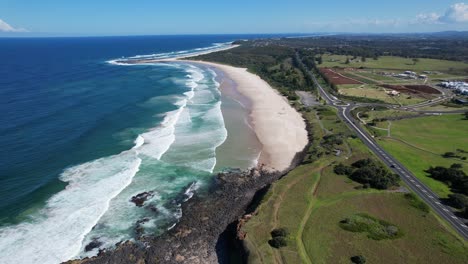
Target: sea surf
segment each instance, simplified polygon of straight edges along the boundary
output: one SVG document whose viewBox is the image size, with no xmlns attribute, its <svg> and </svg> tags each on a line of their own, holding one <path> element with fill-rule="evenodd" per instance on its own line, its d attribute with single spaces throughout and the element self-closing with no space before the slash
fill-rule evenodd
<svg viewBox="0 0 468 264">
<path fill-rule="evenodd" d="M 225 144 L 230 136 L 226 127 L 230 125 L 237 135 L 249 130 L 248 123 L 224 117 L 234 116 L 246 121 L 248 112 L 234 97 L 224 96 L 220 93 L 222 78 L 215 70 L 197 64 L 178 62 L 137 65 L 130 66 L 121 62 L 138 58 L 169 58 L 199 54 L 227 48 L 231 42 L 205 44 L 205 39 L 192 48 L 103 60 L 86 59 L 78 63 L 68 62 L 70 69 L 64 71 L 48 59 L 52 73 L 32 68 L 45 83 L 36 85 L 33 77 L 24 82 L 27 72 L 3 81 L 7 88 L 1 91 L 3 98 L 9 98 L 2 107 L 11 112 L 20 106 L 36 108 L 34 115 L 24 113 L 15 117 L 3 117 L 1 130 L 5 135 L 2 145 L 11 149 L 12 157 L 2 157 L 2 196 L 10 200 L 1 205 L 5 208 L 0 229 L 0 263 L 58 263 L 71 259 L 93 256 L 103 249 L 108 249 L 123 241 L 161 234 L 174 226 L 182 213 L 181 204 L 191 198 L 193 192 L 207 184 L 216 172 L 226 167 L 239 167 L 244 169 L 254 165 L 259 149 L 241 149 L 235 153 L 216 150 L 229 149 Z M 218 155 L 223 157 L 222 168 L 217 162 Z M 54 45 L 72 45 L 65 40 Z M 86 42 L 81 52 L 85 55 L 88 47 Z M 233 142 L 248 147 L 247 143 Z M 27 191 L 20 192 L 22 184 Z M 39 59 L 34 66 L 42 65 Z M 31 91 L 23 85 L 31 85 Z"/>
</svg>

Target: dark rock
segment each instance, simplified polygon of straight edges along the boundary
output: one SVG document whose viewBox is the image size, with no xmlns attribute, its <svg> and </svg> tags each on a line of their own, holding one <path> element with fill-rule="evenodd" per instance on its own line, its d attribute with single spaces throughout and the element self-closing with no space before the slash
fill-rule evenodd
<svg viewBox="0 0 468 264">
<path fill-rule="evenodd" d="M 152 191 L 148 192 L 144 192 L 136 195 L 131 198 L 131 202 L 133 202 L 136 206 L 141 207 L 142 207 L 145 202 L 149 199 L 153 197 L 154 195 Z"/>
<path fill-rule="evenodd" d="M 121 243 L 116 249 L 101 252 L 98 256 L 75 261 L 73 263 L 119 264 L 130 263 L 170 263 L 177 264 L 218 263 L 218 258 L 216 250 L 217 243 L 221 235 L 229 225 L 236 222 L 243 217 L 257 192 L 279 179 L 288 172 L 272 172 L 266 171 L 261 168 L 247 171 L 234 170 L 218 174 L 206 192 L 202 193 L 197 193 L 189 200 L 185 202 L 182 195 L 172 201 L 177 204 L 182 201 L 182 215 L 175 227 L 158 237 L 142 236 L 138 241 Z M 138 206 L 142 206 L 145 200 L 152 195 L 149 191 L 135 196 L 131 200 Z M 305 153 L 304 151 L 297 154 L 291 166 L 292 169 L 303 160 Z M 136 232 L 143 232 L 139 228 Z M 148 207 L 151 211 L 152 206 Z"/>
<path fill-rule="evenodd" d="M 103 243 L 99 241 L 96 239 L 92 239 L 94 240 L 90 242 L 90 243 L 85 246 L 85 252 L 88 252 L 96 248 L 99 248 L 102 244 Z"/>
</svg>

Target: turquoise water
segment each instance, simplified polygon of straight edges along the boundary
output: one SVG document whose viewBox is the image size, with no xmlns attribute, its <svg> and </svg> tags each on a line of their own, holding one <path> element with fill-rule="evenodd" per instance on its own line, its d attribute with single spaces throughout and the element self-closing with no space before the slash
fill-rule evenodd
<svg viewBox="0 0 468 264">
<path fill-rule="evenodd" d="M 229 146 L 223 145 L 229 137 L 221 106 L 227 101 L 233 119 L 227 121 L 239 134 L 248 129 L 248 124 L 244 122 L 247 111 L 237 104 L 235 98 L 222 97 L 216 72 L 209 68 L 179 62 L 162 64 L 125 66 L 112 64 L 112 59 L 139 54 L 149 54 L 153 57 L 171 57 L 183 54 L 191 54 L 230 45 L 215 43 L 230 40 L 231 36 L 189 37 L 180 44 L 182 37 L 160 37 L 141 39 L 36 40 L 27 43 L 17 40 L 2 45 L 2 57 L 13 56 L 14 60 L 9 60 L 0 67 L 0 73 L 8 77 L 1 80 L 0 122 L 2 154 L 0 161 L 1 191 L 0 263 L 56 263 L 73 258 L 95 255 L 99 249 L 112 247 L 118 242 L 146 235 L 161 233 L 171 228 L 181 215 L 180 204 L 192 196 L 194 191 L 212 179 L 217 163 L 217 148 L 224 146 L 222 167 L 248 167 L 255 163 L 255 149 L 244 150 L 242 146 L 234 153 L 229 154 Z M 140 208 L 131 202 L 132 197 L 147 191 L 148 198 Z M 243 137 L 232 137 L 230 142 L 241 141 Z M 252 158 L 237 159 L 244 154 Z M 88 246 L 91 242 L 98 247 Z"/>
</svg>

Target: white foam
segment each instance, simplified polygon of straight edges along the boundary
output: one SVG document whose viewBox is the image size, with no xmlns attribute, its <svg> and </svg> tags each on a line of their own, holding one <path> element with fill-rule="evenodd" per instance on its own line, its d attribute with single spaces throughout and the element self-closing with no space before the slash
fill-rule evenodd
<svg viewBox="0 0 468 264">
<path fill-rule="evenodd" d="M 145 142 L 144 138 L 140 135 L 138 135 L 138 136 L 134 143 L 135 143 L 135 146 L 132 148 L 135 149 L 140 148 Z"/>
<path fill-rule="evenodd" d="M 35 217 L 34 221 L 0 229 L 0 263 L 20 263 L 24 264 L 33 263 L 58 263 L 68 260 L 79 253 L 84 236 L 90 231 L 107 209 L 111 200 L 130 184 L 132 179 L 139 169 L 141 161 L 137 156 L 135 151 L 127 151 L 117 155 L 100 159 L 67 169 L 60 178 L 69 183 L 65 190 L 55 195 L 47 201 L 46 207 L 41 211 L 41 215 Z"/>
<path fill-rule="evenodd" d="M 215 82 L 215 86 L 204 84 L 206 77 L 201 69 L 194 66 L 188 66 L 187 86 L 191 89 L 173 103 L 179 108 L 167 113 L 159 126 L 138 136 L 132 149 L 113 156 L 106 157 L 69 168 L 59 178 L 68 183 L 66 189 L 56 194 L 48 200 L 45 208 L 31 221 L 0 229 L 0 263 L 59 263 L 81 255 L 86 242 L 92 239 L 92 230 L 109 210 L 117 212 L 120 204 L 128 202 L 128 193 L 122 194 L 131 183 L 139 170 L 143 160 L 148 159 L 161 160 L 167 155 L 166 162 L 179 166 L 186 166 L 197 170 L 212 172 L 216 164 L 215 149 L 225 141 L 227 135 L 222 114 L 220 101 L 205 105 L 196 104 L 209 95 L 211 100 L 220 95 L 218 89 L 219 84 Z M 103 223 L 110 225 L 122 225 L 115 230 L 123 230 L 134 222 L 133 216 L 129 215 L 126 223 L 113 223 L 110 213 Z M 125 239 L 126 236 L 117 234 L 110 241 L 103 241 L 106 246 L 111 245 L 115 239 Z M 186 190 L 186 195 L 190 198 L 199 183 Z M 193 127 L 192 119 L 202 120 L 201 127 Z M 162 212 L 180 217 L 181 212 L 165 212 L 163 208 L 159 208 Z M 180 182 L 189 180 L 181 177 Z M 138 193 L 138 189 L 131 193 Z M 97 249 L 90 254 L 96 253 Z"/>
<path fill-rule="evenodd" d="M 232 42 L 227 42 L 225 43 L 213 43 L 211 46 L 186 50 L 171 52 L 140 55 L 109 60 L 107 63 L 115 65 L 137 65 L 139 64 L 132 61 L 143 60 L 157 60 L 174 59 L 195 56 L 209 53 L 224 50 L 232 47 Z M 128 63 L 130 60 L 132 63 Z"/>
</svg>

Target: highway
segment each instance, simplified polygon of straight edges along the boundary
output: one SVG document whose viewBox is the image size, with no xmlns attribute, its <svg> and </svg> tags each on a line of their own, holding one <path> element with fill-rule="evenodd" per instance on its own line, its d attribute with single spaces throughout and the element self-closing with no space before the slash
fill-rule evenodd
<svg viewBox="0 0 468 264">
<path fill-rule="evenodd" d="M 357 135 L 369 149 L 387 165 L 394 173 L 398 174 L 403 181 L 441 217 L 453 226 L 454 229 L 466 240 L 468 240 L 468 226 L 464 223 L 462 218 L 455 216 L 450 207 L 448 207 L 442 204 L 440 198 L 420 181 L 419 179 L 381 147 L 379 146 L 371 135 L 356 122 L 351 113 L 352 110 L 357 107 L 372 104 L 352 104 L 344 103 L 328 93 L 320 84 L 312 73 L 308 72 L 313 80 L 318 90 L 321 97 L 325 100 L 327 104 L 337 108 L 339 117 L 346 123 L 349 128 L 356 132 Z M 421 105 L 427 105 L 433 102 L 429 102 Z M 411 105 L 406 108 L 413 108 Z M 435 102 L 440 102 L 442 98 Z"/>
</svg>

